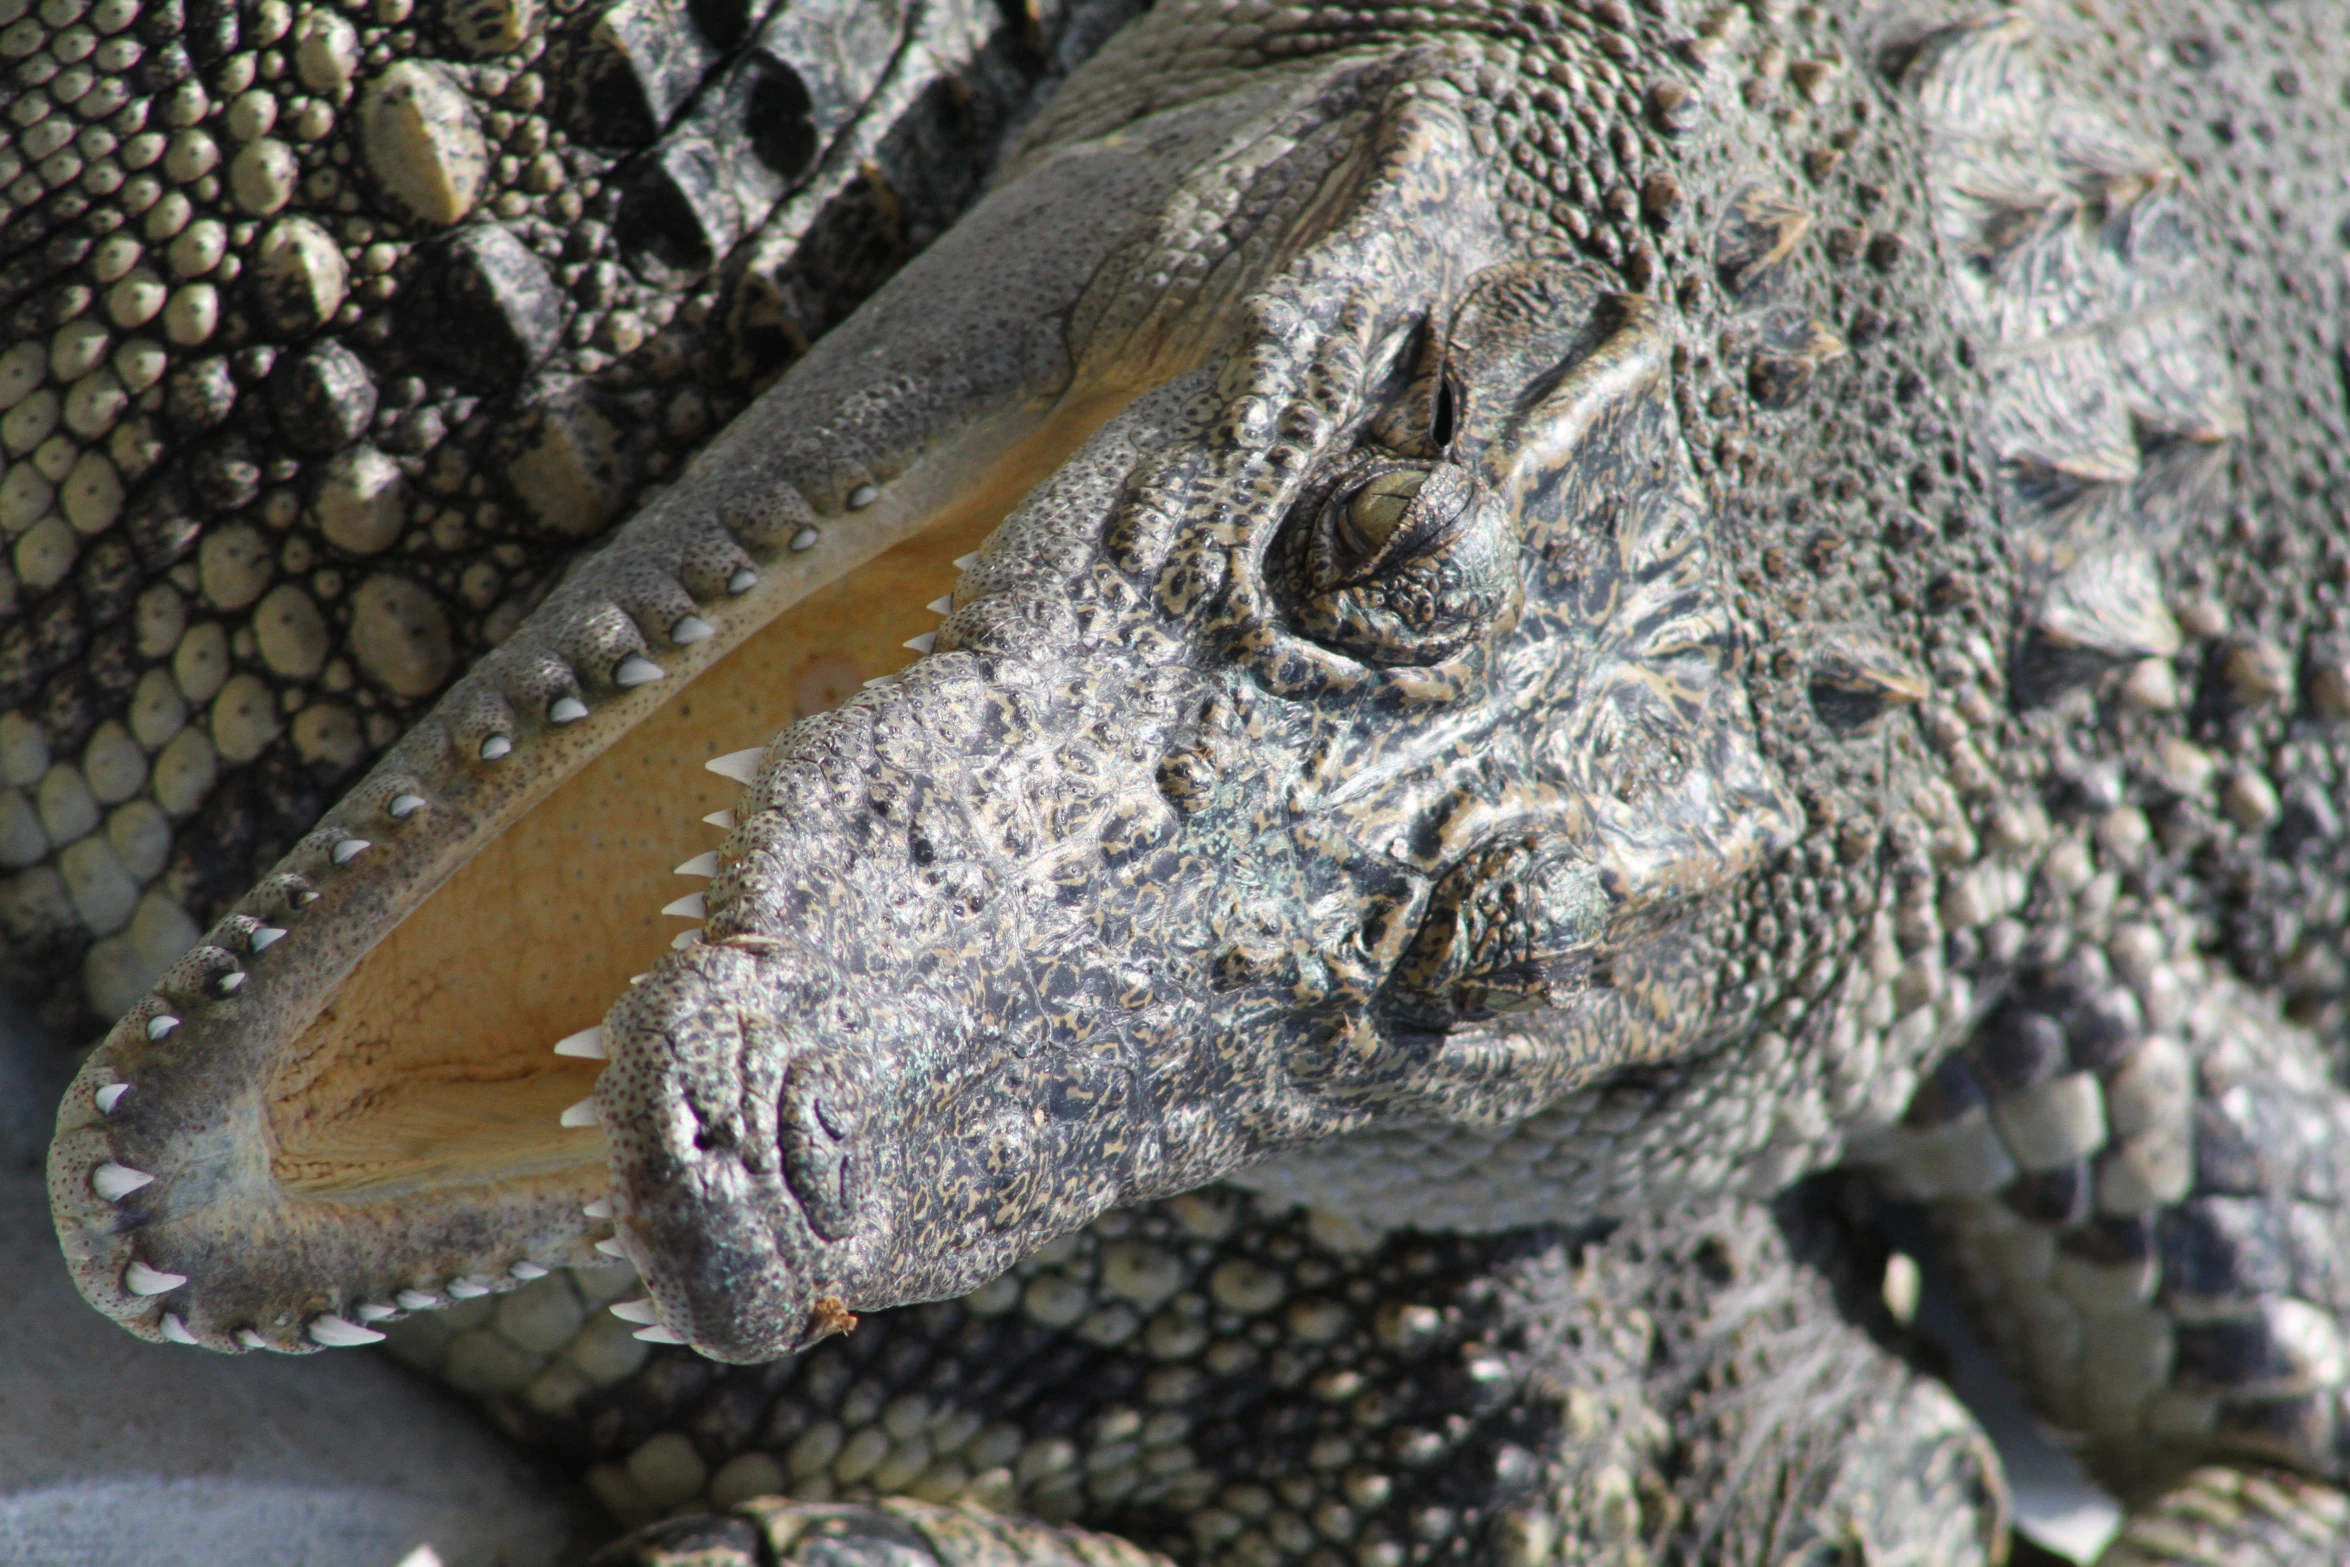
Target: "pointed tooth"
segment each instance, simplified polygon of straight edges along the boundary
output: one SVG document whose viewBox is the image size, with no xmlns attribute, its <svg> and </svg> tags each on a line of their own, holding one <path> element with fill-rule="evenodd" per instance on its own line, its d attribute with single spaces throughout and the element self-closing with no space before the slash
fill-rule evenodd
<svg viewBox="0 0 2350 1567">
<path fill-rule="evenodd" d="M 480 759 L 486 762 L 500 761 L 511 753 L 514 747 L 511 738 L 504 734 L 492 734 L 484 739 L 479 748 Z"/>
<path fill-rule="evenodd" d="M 705 762 L 705 769 L 743 785 L 748 785 L 756 781 L 760 764 L 765 754 L 765 747 L 761 746 L 723 755 Z"/>
<path fill-rule="evenodd" d="M 591 1060 L 608 1060 L 608 1048 L 602 1024 L 598 1024 L 567 1036 L 558 1042 L 553 1051 L 556 1055 Z"/>
<path fill-rule="evenodd" d="M 683 1345 L 689 1341 L 659 1323 L 638 1330 L 631 1336 L 638 1340 L 650 1343 Z"/>
<path fill-rule="evenodd" d="M 251 953 L 257 954 L 266 950 L 284 937 L 288 932 L 281 928 L 263 926 L 255 929 L 248 938 L 248 948 Z"/>
<path fill-rule="evenodd" d="M 972 565 L 979 557 L 979 552 L 972 552 L 954 560 L 952 564 L 959 571 L 968 571 Z"/>
<path fill-rule="evenodd" d="M 395 820 L 405 820 L 412 816 L 427 803 L 423 797 L 412 793 L 404 793 L 395 796 L 388 804 L 387 811 Z"/>
<path fill-rule="evenodd" d="M 418 1311 L 432 1309 L 440 1305 L 439 1297 L 431 1292 L 409 1288 L 396 1292 L 395 1299 L 400 1308 L 410 1311 Z"/>
<path fill-rule="evenodd" d="M 664 906 L 660 912 L 666 916 L 682 917 L 699 921 L 707 918 L 705 894 L 697 892 L 681 897 Z"/>
<path fill-rule="evenodd" d="M 547 1276 L 550 1270 L 540 1264 L 527 1260 L 514 1262 L 508 1269 L 510 1275 L 525 1282 L 538 1280 Z"/>
<path fill-rule="evenodd" d="M 615 1237 L 607 1237 L 594 1243 L 594 1249 L 608 1256 L 625 1260 L 628 1254 L 621 1242 Z"/>
<path fill-rule="evenodd" d="M 271 1346 L 256 1330 L 249 1328 L 238 1329 L 234 1336 L 237 1342 L 245 1348 L 253 1350 L 268 1350 Z"/>
<path fill-rule="evenodd" d="M 106 1085 L 97 1089 L 93 1097 L 98 1109 L 105 1114 L 111 1114 L 122 1098 L 129 1091 L 130 1085 L 126 1083 L 116 1083 Z"/>
<path fill-rule="evenodd" d="M 682 647 L 708 640 L 716 635 L 715 627 L 701 616 L 689 614 L 679 619 L 671 629 L 670 636 L 673 643 Z"/>
<path fill-rule="evenodd" d="M 559 1117 L 560 1125 L 567 1128 L 588 1128 L 601 1125 L 600 1114 L 592 1095 L 566 1108 Z"/>
<path fill-rule="evenodd" d="M 91 1188 L 103 1199 L 109 1202 L 119 1202 L 125 1197 L 149 1184 L 156 1178 L 152 1175 L 115 1162 L 109 1161 L 98 1166 L 93 1172 L 90 1179 Z"/>
<path fill-rule="evenodd" d="M 803 552 L 813 547 L 820 539 L 820 530 L 812 525 L 802 525 L 788 542 L 788 548 L 795 553 Z"/>
<path fill-rule="evenodd" d="M 713 850 L 696 855 L 675 868 L 674 874 L 706 878 L 714 877 L 718 873 L 719 867 L 717 852 Z"/>
<path fill-rule="evenodd" d="M 727 583 L 727 590 L 730 595 L 739 595 L 747 591 L 758 582 L 757 572 L 750 567 L 741 567 L 731 574 Z"/>
<path fill-rule="evenodd" d="M 159 1325 L 165 1339 L 174 1343 L 190 1346 L 199 1346 L 199 1341 L 186 1326 L 183 1318 L 177 1313 L 164 1313 Z"/>
<path fill-rule="evenodd" d="M 147 1038 L 151 1041 L 160 1041 L 180 1025 L 179 1017 L 166 1014 L 153 1017 L 147 1022 L 145 1030 Z"/>
<path fill-rule="evenodd" d="M 583 1214 L 591 1219 L 610 1220 L 616 1216 L 616 1210 L 612 1199 L 608 1195 L 583 1205 L 582 1210 Z"/>
<path fill-rule="evenodd" d="M 737 824 L 735 814 L 730 808 L 710 813 L 701 819 L 704 823 L 725 831 L 732 831 Z"/>
<path fill-rule="evenodd" d="M 550 722 L 559 725 L 566 725 L 588 717 L 588 709 L 583 701 L 575 695 L 566 695 L 556 699 L 549 707 L 547 716 Z"/>
<path fill-rule="evenodd" d="M 951 613 L 953 608 L 953 595 L 949 593 L 933 601 L 924 607 L 928 610 L 943 617 Z"/>
<path fill-rule="evenodd" d="M 672 950 L 683 950 L 696 944 L 700 938 L 700 928 L 697 928 L 680 933 L 672 939 L 671 946 Z"/>
<path fill-rule="evenodd" d="M 654 1304 L 649 1296 L 617 1302 L 610 1307 L 611 1313 L 622 1320 L 641 1325 L 651 1324 L 659 1320 Z"/>
<path fill-rule="evenodd" d="M 364 1302 L 355 1307 L 355 1315 L 363 1322 L 371 1323 L 385 1320 L 399 1315 L 399 1308 L 388 1304 L 372 1302 Z"/>
<path fill-rule="evenodd" d="M 135 1257 L 126 1268 L 123 1278 L 124 1287 L 137 1296 L 153 1296 L 169 1292 L 186 1283 L 186 1276 L 158 1269 Z"/>
<path fill-rule="evenodd" d="M 453 1299 L 464 1300 L 482 1297 L 492 1293 L 489 1285 L 470 1277 L 451 1278 L 446 1286 L 446 1291 Z"/>
<path fill-rule="evenodd" d="M 650 975 L 646 973 L 640 973 L 629 977 L 628 983 L 631 988 L 641 983 Z"/>
<path fill-rule="evenodd" d="M 626 689 L 658 681 L 665 678 L 666 671 L 641 654 L 632 654 L 622 660 L 613 672 L 613 681 L 617 686 Z"/>
<path fill-rule="evenodd" d="M 329 1347 L 353 1347 L 380 1342 L 387 1336 L 383 1332 L 354 1323 L 336 1314 L 325 1313 L 312 1320 L 308 1328 L 308 1336 L 316 1343 Z"/>
<path fill-rule="evenodd" d="M 247 977 L 242 970 L 220 974 L 211 983 L 211 988 L 216 995 L 223 997 L 232 996 L 241 990 Z"/>
<path fill-rule="evenodd" d="M 337 866 L 346 865 L 371 846 L 370 841 L 356 838 L 346 838 L 335 843 L 330 852 L 330 861 Z"/>
<path fill-rule="evenodd" d="M 903 642 L 901 646 L 926 656 L 934 650 L 938 635 L 936 631 L 922 633 Z"/>
</svg>

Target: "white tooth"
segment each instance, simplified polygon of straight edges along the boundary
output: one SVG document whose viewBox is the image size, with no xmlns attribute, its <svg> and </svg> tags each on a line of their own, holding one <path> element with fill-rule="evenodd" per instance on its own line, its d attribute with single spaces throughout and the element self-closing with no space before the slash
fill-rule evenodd
<svg viewBox="0 0 2350 1567">
<path fill-rule="evenodd" d="M 177 1313 L 164 1313 L 159 1325 L 164 1338 L 170 1342 L 196 1347 L 200 1343 L 186 1326 L 183 1318 Z"/>
<path fill-rule="evenodd" d="M 558 1042 L 553 1051 L 556 1055 L 593 1060 L 608 1059 L 608 1051 L 602 1025 L 598 1024 L 568 1036 Z"/>
<path fill-rule="evenodd" d="M 934 649 L 938 633 L 933 631 L 920 634 L 903 642 L 901 646 L 925 655 L 931 653 Z"/>
<path fill-rule="evenodd" d="M 131 1193 L 149 1184 L 155 1179 L 153 1175 L 110 1161 L 100 1165 L 93 1171 L 90 1182 L 92 1189 L 103 1199 L 110 1202 L 118 1202 Z"/>
<path fill-rule="evenodd" d="M 424 807 L 427 802 L 420 796 L 410 793 L 404 793 L 394 797 L 387 807 L 388 812 L 395 820 L 405 820 Z"/>
<path fill-rule="evenodd" d="M 958 558 L 952 563 L 958 571 L 967 571 L 980 556 L 977 551 Z"/>
<path fill-rule="evenodd" d="M 739 595 L 749 590 L 758 580 L 757 573 L 748 566 L 736 570 L 728 579 L 727 588 L 730 595 Z"/>
<path fill-rule="evenodd" d="M 701 933 L 698 928 L 682 932 L 672 939 L 671 946 L 673 950 L 683 950 L 698 943 Z"/>
<path fill-rule="evenodd" d="M 218 976 L 213 982 L 213 988 L 222 996 L 233 995 L 242 988 L 247 976 L 241 971 L 234 971 Z"/>
<path fill-rule="evenodd" d="M 124 1285 L 131 1293 L 141 1296 L 153 1296 L 169 1292 L 186 1283 L 186 1276 L 157 1269 L 139 1259 L 133 1259 L 126 1269 L 123 1278 Z"/>
<path fill-rule="evenodd" d="M 615 1237 L 608 1237 L 595 1242 L 594 1249 L 601 1253 L 615 1258 L 626 1259 L 627 1253 L 621 1242 Z"/>
<path fill-rule="evenodd" d="M 566 725 L 589 716 L 585 703 L 575 696 L 566 695 L 556 699 L 548 709 L 548 720 L 557 725 Z"/>
<path fill-rule="evenodd" d="M 560 1124 L 567 1128 L 587 1128 L 601 1125 L 601 1119 L 594 1100 L 592 1095 L 568 1107 L 560 1114 Z"/>
<path fill-rule="evenodd" d="M 362 1322 L 377 1322 L 397 1316 L 400 1308 L 382 1303 L 366 1302 L 358 1305 L 355 1309 L 356 1314 Z"/>
<path fill-rule="evenodd" d="M 610 1307 L 611 1313 L 622 1320 L 641 1325 L 654 1323 L 659 1320 L 654 1304 L 649 1296 L 615 1303 Z"/>
<path fill-rule="evenodd" d="M 426 1291 L 410 1288 L 396 1292 L 395 1299 L 400 1308 L 410 1311 L 418 1311 L 432 1309 L 442 1304 L 437 1295 Z"/>
<path fill-rule="evenodd" d="M 503 734 L 493 734 L 484 739 L 479 749 L 479 755 L 482 760 L 492 762 L 500 760 L 510 754 L 513 748 L 511 738 Z"/>
<path fill-rule="evenodd" d="M 450 1280 L 446 1286 L 446 1291 L 453 1299 L 464 1300 L 482 1297 L 491 1293 L 490 1287 L 476 1279 L 465 1277 L 457 1277 Z"/>
<path fill-rule="evenodd" d="M 741 784 L 748 785 L 755 781 L 765 751 L 765 747 L 754 747 L 708 760 L 704 765 L 707 770 Z"/>
<path fill-rule="evenodd" d="M 639 984 L 649 977 L 649 974 L 643 973 L 630 976 L 628 983 L 632 988 Z"/>
<path fill-rule="evenodd" d="M 547 1276 L 549 1271 L 546 1267 L 524 1259 L 513 1264 L 508 1269 L 509 1275 L 524 1281 L 534 1281 Z"/>
<path fill-rule="evenodd" d="M 943 617 L 951 613 L 953 606 L 953 598 L 952 593 L 945 595 L 925 606 L 927 610 Z"/>
<path fill-rule="evenodd" d="M 445 1567 L 444 1559 L 428 1542 L 419 1544 L 396 1563 L 393 1567 Z"/>
<path fill-rule="evenodd" d="M 308 1335 L 315 1342 L 328 1347 L 354 1347 L 382 1341 L 386 1336 L 383 1332 L 354 1323 L 338 1315 L 327 1313 L 313 1319 L 308 1328 Z"/>
<path fill-rule="evenodd" d="M 264 951 L 288 934 L 284 929 L 264 926 L 254 930 L 248 938 L 249 951 L 256 954 Z"/>
<path fill-rule="evenodd" d="M 717 852 L 712 850 L 697 855 L 676 867 L 674 873 L 679 875 L 709 878 L 717 874 L 719 867 Z"/>
<path fill-rule="evenodd" d="M 126 1083 L 114 1083 L 98 1088 L 93 1096 L 98 1109 L 103 1113 L 111 1114 L 124 1095 L 128 1093 L 130 1085 Z"/>
<path fill-rule="evenodd" d="M 651 1343 L 683 1345 L 689 1341 L 662 1325 L 655 1324 L 638 1330 L 631 1336 L 638 1340 Z"/>
<path fill-rule="evenodd" d="M 672 628 L 670 634 L 672 642 L 682 646 L 695 644 L 713 637 L 716 633 L 714 627 L 702 617 L 690 614 L 681 618 Z"/>
<path fill-rule="evenodd" d="M 330 852 L 330 859 L 335 866 L 344 866 L 371 846 L 369 841 L 355 838 L 346 838 L 335 843 Z"/>
<path fill-rule="evenodd" d="M 583 1205 L 582 1211 L 584 1215 L 593 1219 L 608 1220 L 615 1218 L 616 1210 L 612 1199 L 608 1195 Z"/>
<path fill-rule="evenodd" d="M 267 1350 L 272 1346 L 253 1328 L 238 1329 L 235 1335 L 237 1342 L 250 1350 Z"/>
<path fill-rule="evenodd" d="M 724 831 L 732 831 L 736 825 L 735 813 L 730 809 L 712 812 L 701 819 L 703 822 Z"/>
<path fill-rule="evenodd" d="M 612 678 L 615 684 L 625 689 L 661 680 L 665 677 L 665 671 L 641 654 L 631 654 L 615 668 Z"/>
<path fill-rule="evenodd" d="M 150 1019 L 146 1026 L 146 1035 L 150 1041 L 159 1041 L 180 1025 L 180 1019 L 170 1015 L 159 1015 Z"/>
<path fill-rule="evenodd" d="M 869 689 L 884 686 L 890 684 L 890 676 L 878 676 L 863 682 L 863 686 Z"/>
<path fill-rule="evenodd" d="M 707 918 L 705 894 L 697 892 L 681 897 L 664 906 L 660 912 L 666 916 L 680 917 L 700 921 Z"/>
</svg>

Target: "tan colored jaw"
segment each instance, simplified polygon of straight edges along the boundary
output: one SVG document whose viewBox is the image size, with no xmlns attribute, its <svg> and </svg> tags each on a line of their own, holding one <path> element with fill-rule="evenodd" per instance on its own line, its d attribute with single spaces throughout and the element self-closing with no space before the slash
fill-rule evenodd
<svg viewBox="0 0 2350 1567">
<path fill-rule="evenodd" d="M 553 1042 L 596 1024 L 632 976 L 645 971 L 686 926 L 658 911 L 701 885 L 671 870 L 720 840 L 700 819 L 732 806 L 740 786 L 705 769 L 708 759 L 761 741 L 912 657 L 902 643 L 937 624 L 924 605 L 953 587 L 953 560 L 975 548 L 994 520 L 965 510 L 947 516 L 794 606 L 715 663 L 486 844 L 371 949 L 279 1062 L 267 1090 L 273 1173 L 283 1190 L 310 1196 L 358 1197 L 420 1183 L 500 1179 L 553 1170 L 589 1170 L 600 1190 L 605 1153 L 601 1134 L 559 1126 L 559 1113 L 591 1091 L 598 1064 L 551 1054 Z"/>
<path fill-rule="evenodd" d="M 917 461 L 853 514 L 824 518 L 758 565 L 755 587 L 695 607 L 716 634 L 682 647 L 646 634 L 661 679 L 599 695 L 570 723 L 508 711 L 497 756 L 466 727 L 479 703 L 462 684 L 96 1050 L 62 1105 L 50 1176 L 60 1234 L 86 1296 L 142 1336 L 232 1348 L 298 1349 L 373 1339 L 371 1323 L 612 1253 L 605 1137 L 558 1118 L 591 1091 L 600 1063 L 553 1054 L 555 1042 L 589 1027 L 686 926 L 663 907 L 701 886 L 673 870 L 718 841 L 697 819 L 732 807 L 740 787 L 703 764 L 770 736 L 908 661 L 964 555 L 1131 394 L 1097 387 L 1054 404 L 976 422 Z M 666 506 L 631 526 L 610 553 L 677 513 Z"/>
</svg>

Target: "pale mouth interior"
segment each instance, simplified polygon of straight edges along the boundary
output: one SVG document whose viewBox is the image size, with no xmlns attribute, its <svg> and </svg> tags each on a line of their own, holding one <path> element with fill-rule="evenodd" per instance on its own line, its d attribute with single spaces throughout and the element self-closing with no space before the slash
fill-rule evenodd
<svg viewBox="0 0 2350 1567">
<path fill-rule="evenodd" d="M 555 1042 L 598 1023 L 632 977 L 648 970 L 693 922 L 658 912 L 671 901 L 709 885 L 672 868 L 720 844 L 723 834 L 698 819 L 737 804 L 740 786 L 705 769 L 708 759 L 763 743 L 797 718 L 832 706 L 915 657 L 902 643 L 939 625 L 928 605 L 952 589 L 964 557 L 1125 398 L 1096 396 L 1048 415 L 1022 440 L 964 468 L 920 531 L 798 603 L 701 674 L 477 853 L 369 951 L 275 1064 L 267 1096 L 273 1175 L 286 1195 L 361 1202 L 414 1190 L 491 1182 L 603 1189 L 607 1147 L 601 1131 L 560 1126 L 561 1111 L 591 1093 L 601 1063 L 553 1055 Z"/>
</svg>

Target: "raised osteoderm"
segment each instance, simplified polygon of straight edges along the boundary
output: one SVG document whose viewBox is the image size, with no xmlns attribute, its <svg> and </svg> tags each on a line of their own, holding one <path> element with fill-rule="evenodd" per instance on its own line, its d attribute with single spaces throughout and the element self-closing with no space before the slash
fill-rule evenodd
<svg viewBox="0 0 2350 1567">
<path fill-rule="evenodd" d="M 366 1343 L 386 1320 L 612 1256 L 642 1275 L 641 1336 L 737 1362 L 783 1356 L 886 1306 L 961 1296 L 1108 1211 L 1230 1178 L 1356 1228 L 1491 1232 L 1771 1192 L 1845 1159 L 1934 1210 L 1992 1337 L 2050 1417 L 2150 1485 L 2214 1455 L 2340 1480 L 2349 1433 L 2350 1105 L 2328 1070 L 2344 1026 L 2345 417 L 2329 325 L 2341 278 L 2342 62 L 2296 52 L 2324 8 L 2267 7 L 2257 49 L 2179 9 L 2041 16 L 1919 5 L 1683 12 L 1591 5 L 1165 6 L 1129 24 L 1049 99 L 976 207 L 814 346 L 599 551 L 582 556 L 112 1028 L 67 1096 L 50 1167 L 59 1229 L 85 1295 L 135 1333 L 226 1350 Z M 582 535 L 600 526 L 575 431 L 549 434 L 510 470 Z M 417 64 L 367 87 L 368 134 L 438 146 L 435 68 Z M 411 208 L 458 201 L 462 160 L 419 152 L 376 173 Z M 338 393 L 323 349 L 276 391 L 282 420 Z M 380 682 L 406 620 L 379 603 L 350 622 Z M 345 472 L 319 492 L 357 538 L 380 491 Z M 494 225 L 448 300 L 504 286 Z M 205 534 L 204 582 L 239 569 Z"/>
</svg>

